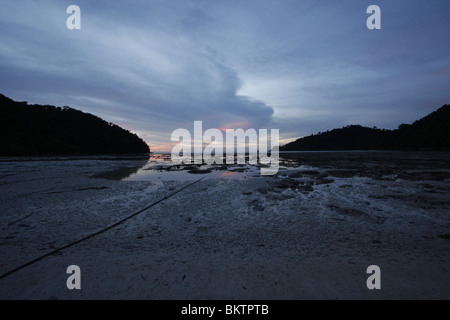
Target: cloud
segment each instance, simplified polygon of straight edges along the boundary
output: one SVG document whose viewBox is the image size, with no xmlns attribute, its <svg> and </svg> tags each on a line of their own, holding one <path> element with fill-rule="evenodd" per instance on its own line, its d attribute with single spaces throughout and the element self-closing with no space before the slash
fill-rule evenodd
<svg viewBox="0 0 450 320">
<path fill-rule="evenodd" d="M 246 123 L 249 128 L 279 128 L 281 136 L 288 138 L 330 129 L 354 122 L 388 128 L 395 127 L 398 117 L 403 122 L 416 119 L 434 110 L 438 103 L 448 103 L 450 79 L 445 71 L 450 63 L 450 45 L 447 40 L 449 23 L 445 13 L 449 7 L 447 1 L 437 0 L 432 4 L 422 0 L 393 2 L 378 0 L 382 11 L 382 30 L 370 32 L 365 26 L 367 3 L 320 1 L 215 1 L 129 1 L 125 2 L 99 1 L 78 1 L 82 14 L 82 30 L 70 31 L 66 27 L 68 1 L 18 1 L 4 0 L 0 14 L 0 30 L 2 37 L 0 44 L 0 83 L 3 93 L 15 99 L 44 104 L 69 105 L 119 124 L 137 133 L 153 145 L 170 145 L 170 133 L 177 128 L 192 128 L 194 120 L 202 120 L 205 128 L 218 128 L 237 123 Z M 411 19 L 421 28 L 411 28 Z"/>
<path fill-rule="evenodd" d="M 230 122 L 251 118 L 253 125 L 258 126 L 268 122 L 273 111 L 269 106 L 249 98 L 236 95 L 241 83 L 235 70 L 221 62 L 212 51 L 200 46 L 187 37 L 172 30 L 149 30 L 145 26 L 124 23 L 115 24 L 107 20 L 104 14 L 83 18 L 82 34 L 78 35 L 61 27 L 55 28 L 53 23 L 49 23 L 53 28 L 40 27 L 42 31 L 40 40 L 32 41 L 32 35 L 10 34 L 8 46 L 2 45 L 3 67 L 8 78 L 7 90 L 15 90 L 39 101 L 49 98 L 58 104 L 70 102 L 84 110 L 95 112 L 109 119 L 129 119 L 128 123 L 133 129 L 143 132 L 169 133 L 178 127 L 192 124 L 194 120 L 204 120 L 214 128 Z M 33 6 L 36 15 L 43 17 L 44 13 L 55 15 L 55 9 L 47 4 L 39 7 Z M 23 29 L 31 29 L 36 20 L 23 20 Z M 89 8 L 81 6 L 83 14 Z"/>
</svg>

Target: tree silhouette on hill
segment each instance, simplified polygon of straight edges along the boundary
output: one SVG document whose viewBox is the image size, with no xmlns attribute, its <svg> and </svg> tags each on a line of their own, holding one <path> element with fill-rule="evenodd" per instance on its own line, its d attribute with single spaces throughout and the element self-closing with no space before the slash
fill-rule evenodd
<svg viewBox="0 0 450 320">
<path fill-rule="evenodd" d="M 112 123 L 107 122 L 96 116 L 68 107 L 58 107 L 47 105 L 30 105 L 26 102 L 16 102 L 0 94 L 0 155 L 74 155 L 97 154 L 124 154 L 147 153 L 151 150 L 146 143 L 136 135 Z"/>
<path fill-rule="evenodd" d="M 412 124 L 402 124 L 395 130 L 390 130 L 364 127 L 359 125 L 352 125 L 337 129 L 304 137 L 280 147 L 280 151 L 308 151 L 331 150 L 450 150 L 450 105 L 445 105 L 422 119 L 416 121 Z"/>
</svg>

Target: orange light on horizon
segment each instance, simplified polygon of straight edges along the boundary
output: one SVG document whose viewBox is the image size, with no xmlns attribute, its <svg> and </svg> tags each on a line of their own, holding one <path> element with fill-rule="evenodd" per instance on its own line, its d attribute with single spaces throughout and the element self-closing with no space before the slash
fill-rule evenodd
<svg viewBox="0 0 450 320">
<path fill-rule="evenodd" d="M 225 132 L 226 132 L 227 129 L 241 129 L 245 130 L 251 127 L 251 123 L 250 123 L 246 121 L 239 121 L 241 122 L 237 122 L 229 123 L 218 128 L 220 131 Z"/>
<path fill-rule="evenodd" d="M 151 152 L 169 152 L 173 149 L 171 147 L 166 145 L 162 145 L 154 146 L 150 145 L 150 148 Z"/>
</svg>

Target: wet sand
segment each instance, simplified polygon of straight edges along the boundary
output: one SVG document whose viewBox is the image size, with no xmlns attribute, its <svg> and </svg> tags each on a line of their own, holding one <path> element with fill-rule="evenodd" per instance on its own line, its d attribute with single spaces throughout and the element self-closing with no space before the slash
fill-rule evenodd
<svg viewBox="0 0 450 320">
<path fill-rule="evenodd" d="M 162 199 L 166 199 L 119 225 L 84 241 L 57 252 L 0 280 L 0 299 L 448 299 L 450 295 L 450 155 L 445 153 L 375 152 L 315 152 L 283 155 L 279 173 L 273 177 L 262 177 L 255 166 L 215 167 L 201 174 L 189 173 L 193 168 L 173 167 L 162 157 L 150 161 L 126 159 L 64 159 L 19 161 L 4 159 L 0 163 L 1 222 L 0 227 L 0 275 L 32 260 L 112 225 Z M 82 290 L 67 290 L 65 269 L 72 264 L 80 266 L 82 275 Z M 368 290 L 366 269 L 370 264 L 381 267 L 381 290 Z M 180 192 L 171 194 L 200 179 Z"/>
</svg>

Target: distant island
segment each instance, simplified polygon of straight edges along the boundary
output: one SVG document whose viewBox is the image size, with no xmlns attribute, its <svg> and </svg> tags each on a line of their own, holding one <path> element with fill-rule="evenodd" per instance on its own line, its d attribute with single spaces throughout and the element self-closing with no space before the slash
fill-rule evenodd
<svg viewBox="0 0 450 320">
<path fill-rule="evenodd" d="M 16 102 L 1 94 L 0 95 L 0 156 L 56 155 L 82 155 L 127 154 L 150 153 L 150 148 L 141 138 L 115 124 L 107 122 L 96 116 L 66 106 L 58 107 L 47 105 L 31 105 L 26 102 Z"/>
<path fill-rule="evenodd" d="M 445 105 L 422 119 L 416 121 L 412 124 L 401 124 L 398 129 L 392 130 L 364 127 L 360 125 L 350 125 L 342 128 L 303 137 L 285 145 L 280 147 L 280 151 L 299 151 L 352 150 L 450 150 L 450 105 Z"/>
</svg>

